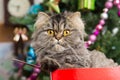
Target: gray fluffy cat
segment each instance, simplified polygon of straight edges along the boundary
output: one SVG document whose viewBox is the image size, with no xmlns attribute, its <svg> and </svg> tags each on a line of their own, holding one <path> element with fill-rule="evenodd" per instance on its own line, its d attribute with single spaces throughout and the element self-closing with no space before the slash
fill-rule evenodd
<svg viewBox="0 0 120 80">
<path fill-rule="evenodd" d="M 37 61 L 40 62 L 42 70 L 50 71 L 54 71 L 55 69 L 62 68 L 86 68 L 109 67 L 114 67 L 119 65 L 116 63 L 111 59 L 106 58 L 104 54 L 96 50 L 90 51 L 84 47 L 84 42 L 83 38 L 85 35 L 84 28 L 84 24 L 80 17 L 81 17 L 80 12 L 70 13 L 65 12 L 60 14 L 55 14 L 50 16 L 47 14 L 43 12 L 39 12 L 37 21 L 36 21 L 35 25 L 36 29 L 33 34 L 32 39 L 32 44 L 35 49 L 35 51 L 37 55 L 38 56 Z"/>
</svg>

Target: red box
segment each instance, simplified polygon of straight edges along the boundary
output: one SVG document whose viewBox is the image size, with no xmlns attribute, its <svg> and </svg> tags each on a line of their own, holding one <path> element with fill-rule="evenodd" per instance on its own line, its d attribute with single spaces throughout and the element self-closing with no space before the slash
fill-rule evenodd
<svg viewBox="0 0 120 80">
<path fill-rule="evenodd" d="M 116 67 L 112 68 L 79 68 L 65 69 L 59 69 L 51 73 L 51 80 L 120 80 L 120 67 Z"/>
</svg>

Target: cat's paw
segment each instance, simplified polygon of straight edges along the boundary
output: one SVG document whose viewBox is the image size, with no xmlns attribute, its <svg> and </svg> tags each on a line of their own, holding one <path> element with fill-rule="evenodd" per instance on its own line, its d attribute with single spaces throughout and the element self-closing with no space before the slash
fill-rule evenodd
<svg viewBox="0 0 120 80">
<path fill-rule="evenodd" d="M 55 60 L 47 57 L 45 58 L 41 61 L 41 69 L 47 71 L 54 71 L 60 67 L 60 64 Z"/>
<path fill-rule="evenodd" d="M 66 63 L 64 64 L 65 68 L 75 68 L 75 65 L 73 65 L 69 63 Z"/>
</svg>

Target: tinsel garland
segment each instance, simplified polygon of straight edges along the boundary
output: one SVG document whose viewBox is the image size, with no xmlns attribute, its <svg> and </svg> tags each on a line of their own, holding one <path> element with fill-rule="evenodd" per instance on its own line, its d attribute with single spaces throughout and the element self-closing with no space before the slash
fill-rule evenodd
<svg viewBox="0 0 120 80">
<path fill-rule="evenodd" d="M 96 26 L 93 32 L 89 37 L 89 39 L 90 40 L 86 41 L 85 46 L 86 48 L 90 48 L 88 47 L 95 42 L 97 38 L 97 37 L 102 29 L 103 29 L 103 25 L 104 26 L 106 21 L 108 18 L 108 12 L 113 6 L 114 4 L 118 9 L 118 15 L 120 18 L 120 0 L 108 0 L 105 4 L 105 8 L 103 10 L 103 14 L 102 12 L 100 16 L 101 18 L 99 22 Z"/>
</svg>

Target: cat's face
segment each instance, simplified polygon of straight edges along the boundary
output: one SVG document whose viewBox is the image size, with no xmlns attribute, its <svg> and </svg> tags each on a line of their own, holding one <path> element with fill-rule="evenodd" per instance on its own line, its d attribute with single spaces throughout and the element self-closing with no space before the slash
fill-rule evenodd
<svg viewBox="0 0 120 80">
<path fill-rule="evenodd" d="M 81 30 L 84 30 L 84 26 L 81 20 L 78 12 L 77 13 L 61 14 L 56 15 L 52 16 L 48 16 L 48 15 L 42 12 L 40 12 L 39 15 L 38 20 L 36 22 L 35 27 L 36 25 L 36 30 L 33 34 L 33 46 L 39 53 L 39 50 L 48 50 L 54 52 L 58 52 L 58 53 L 70 48 L 70 47 L 74 48 L 81 44 L 81 35 L 83 34 L 79 34 L 83 31 Z"/>
</svg>

